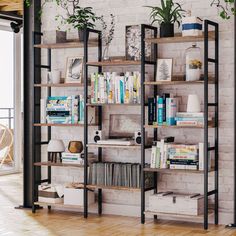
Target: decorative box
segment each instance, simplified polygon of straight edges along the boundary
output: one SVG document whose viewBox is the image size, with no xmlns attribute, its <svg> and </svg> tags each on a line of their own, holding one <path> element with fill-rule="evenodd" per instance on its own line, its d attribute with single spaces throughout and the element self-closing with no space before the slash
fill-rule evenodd
<svg viewBox="0 0 236 236">
<path fill-rule="evenodd" d="M 152 211 L 162 213 L 178 214 L 187 215 L 191 215 L 195 216 L 203 214 L 204 208 L 204 198 L 202 195 L 198 194 L 175 194 L 172 192 L 163 192 L 165 193 L 161 193 L 150 195 L 149 198 L 149 210 Z"/>
<path fill-rule="evenodd" d="M 184 17 L 182 20 L 182 36 L 201 36 L 202 34 L 202 20 L 199 18 L 194 16 L 190 16 L 188 17 Z"/>
<path fill-rule="evenodd" d="M 64 205 L 70 205 L 79 206 L 83 206 L 84 204 L 84 189 L 82 188 L 77 188 L 65 187 L 64 190 Z M 90 205 L 94 203 L 95 201 L 95 196 L 94 192 L 88 190 L 88 205 Z"/>
<path fill-rule="evenodd" d="M 43 36 L 43 43 L 46 44 L 63 43 L 67 42 L 67 32 L 63 31 L 53 30 L 55 31 L 44 31 L 43 34 L 44 38 Z"/>
<path fill-rule="evenodd" d="M 39 202 L 50 203 L 55 203 L 53 204 L 59 203 L 63 203 L 63 198 L 60 198 L 57 192 L 57 190 L 55 186 L 49 185 L 39 185 L 38 190 L 38 200 Z"/>
</svg>

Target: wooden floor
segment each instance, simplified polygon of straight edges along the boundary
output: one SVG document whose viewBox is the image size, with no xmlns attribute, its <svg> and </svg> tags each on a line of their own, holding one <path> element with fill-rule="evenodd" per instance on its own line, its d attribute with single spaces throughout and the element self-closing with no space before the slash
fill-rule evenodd
<svg viewBox="0 0 236 236">
<path fill-rule="evenodd" d="M 210 226 L 210 230 L 206 231 L 202 230 L 202 225 L 196 224 L 179 223 L 171 221 L 159 221 L 155 223 L 150 219 L 145 225 L 141 225 L 138 218 L 111 216 L 105 216 L 99 217 L 95 215 L 90 215 L 86 221 L 81 214 L 56 211 L 49 213 L 44 209 L 33 215 L 30 210 L 16 210 L 13 208 L 22 202 L 22 179 L 20 175 L 0 176 L 0 235 L 27 236 L 31 235 L 38 236 L 56 235 L 67 236 L 92 236 L 96 235 L 109 236 L 135 236 L 139 236 L 143 235 L 152 236 L 198 236 L 202 235 L 211 236 L 229 236 L 236 235 L 236 230 L 225 229 L 224 226 Z"/>
</svg>

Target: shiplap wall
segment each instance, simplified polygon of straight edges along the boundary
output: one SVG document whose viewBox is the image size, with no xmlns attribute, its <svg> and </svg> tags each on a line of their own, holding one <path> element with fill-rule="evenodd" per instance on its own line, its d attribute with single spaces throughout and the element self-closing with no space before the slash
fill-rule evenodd
<svg viewBox="0 0 236 236">
<path fill-rule="evenodd" d="M 219 191 L 220 223 L 227 223 L 232 221 L 233 215 L 232 211 L 233 207 L 233 86 L 234 82 L 233 75 L 233 20 L 224 21 L 219 18 L 215 8 L 210 7 L 210 0 L 187 0 L 178 2 L 183 3 L 184 10 L 191 10 L 192 14 L 202 18 L 216 21 L 220 23 L 220 116 L 219 165 L 220 169 L 219 178 Z M 81 6 L 92 6 L 98 15 L 104 14 L 105 19 L 109 19 L 109 14 L 113 13 L 116 17 L 115 37 L 110 48 L 110 56 L 125 56 L 125 26 L 144 23 L 149 24 L 149 10 L 142 6 L 149 5 L 159 5 L 159 0 L 118 0 L 114 1 L 108 0 L 81 0 Z M 111 204 L 114 206 L 105 208 L 105 212 L 114 214 L 135 215 L 139 216 L 140 197 L 140 193 L 135 193 L 115 191 L 103 191 L 104 202 Z M 168 189 L 183 192 L 203 192 L 203 176 L 183 174 L 175 175 L 165 174 L 160 176 L 159 181 L 159 189 L 165 190 Z M 159 57 L 174 57 L 174 71 L 179 72 L 184 70 L 183 62 L 185 49 L 192 44 L 160 46 L 159 50 Z M 177 140 L 187 142 L 197 142 L 203 139 L 203 131 L 187 129 L 161 130 L 160 135 L 170 135 L 175 136 Z M 49 2 L 44 9 L 42 19 L 42 24 L 43 31 L 52 31 L 56 29 L 57 23 L 55 20 L 55 15 L 64 12 L 54 4 Z M 77 49 L 69 49 L 63 50 L 53 51 L 53 60 L 52 65 L 54 69 L 58 69 L 65 72 L 66 58 L 69 56 L 82 56 L 84 51 Z M 53 181 L 60 183 L 75 181 L 82 181 L 83 177 L 82 172 L 77 169 L 55 169 L 53 172 Z M 110 150 L 104 152 L 106 160 L 111 160 L 137 162 L 141 160 L 139 151 L 114 150 Z M 53 128 L 53 138 L 61 138 L 67 144 L 69 140 L 74 140 L 83 139 L 83 128 Z M 199 86 L 184 86 L 174 87 L 168 86 L 165 91 L 169 91 L 174 94 L 183 96 L 181 110 L 186 109 L 186 98 L 189 93 L 196 93 L 203 99 L 203 87 Z M 109 114 L 141 114 L 136 108 L 125 109 L 116 107 L 104 110 L 104 129 L 108 134 Z M 83 93 L 82 89 L 77 89 L 70 88 L 53 90 L 53 94 L 64 95 Z M 137 70 L 137 68 L 127 68 L 121 67 L 115 69 L 116 71 Z M 68 34 L 69 38 L 73 38 L 77 37 L 77 32 L 72 30 Z M 90 54 L 91 58 L 95 58 L 96 53 L 96 49 L 91 49 Z M 210 188 L 213 187 L 213 175 L 211 174 L 209 178 L 210 182 Z M 89 128 L 90 140 L 92 137 L 93 128 Z M 46 61 L 46 54 L 43 54 L 42 61 Z M 128 212 L 126 205 L 133 205 Z M 47 79 L 44 72 L 43 80 Z M 199 44 L 200 48 L 204 45 Z M 149 153 L 147 153 L 147 158 L 149 157 Z M 210 133 L 210 137 L 214 136 Z"/>
</svg>

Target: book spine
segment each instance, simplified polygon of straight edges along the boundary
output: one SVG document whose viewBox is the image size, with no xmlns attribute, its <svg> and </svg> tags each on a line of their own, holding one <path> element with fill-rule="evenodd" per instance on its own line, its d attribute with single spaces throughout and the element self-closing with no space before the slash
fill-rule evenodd
<svg viewBox="0 0 236 236">
<path fill-rule="evenodd" d="M 125 90 L 124 76 L 121 76 L 120 79 L 120 103 L 123 104 L 124 104 L 124 99 L 125 95 L 124 92 L 125 94 L 124 90 Z"/>
<path fill-rule="evenodd" d="M 129 86 L 129 76 L 126 75 L 124 79 L 125 83 L 125 93 L 124 102 L 125 104 L 129 104 L 130 102 Z"/>
<path fill-rule="evenodd" d="M 175 116 L 176 118 L 177 104 L 177 99 L 175 98 L 167 98 L 167 108 L 168 106 L 167 110 L 166 119 L 167 125 L 171 126 L 176 125 Z"/>
<path fill-rule="evenodd" d="M 196 165 L 182 165 L 170 164 L 169 168 L 171 169 L 186 170 L 198 170 L 198 166 Z"/>
<path fill-rule="evenodd" d="M 175 159 L 170 159 L 169 162 L 170 164 L 174 164 L 179 165 L 177 164 L 182 165 L 198 165 L 198 161 L 194 160 L 179 160 L 177 159 L 173 160 Z"/>
<path fill-rule="evenodd" d="M 204 118 L 204 113 L 200 112 L 201 113 L 193 113 L 181 112 L 177 112 L 176 115 L 176 117 L 185 118 L 192 118 L 190 117 L 197 118 Z"/>
<path fill-rule="evenodd" d="M 170 96 L 170 94 L 166 93 L 164 94 L 163 95 L 163 122 L 166 122 L 166 104 L 167 98 L 171 97 Z"/>
<path fill-rule="evenodd" d="M 156 146 L 152 146 L 151 159 L 151 163 L 150 167 L 152 168 L 156 168 Z"/>
<path fill-rule="evenodd" d="M 162 125 L 163 123 L 163 99 L 164 98 L 160 97 L 158 99 L 158 125 Z"/>
<path fill-rule="evenodd" d="M 154 119 L 155 115 L 154 117 L 155 110 L 154 106 L 155 100 L 154 98 L 148 98 L 148 125 L 153 125 L 154 121 Z"/>
<path fill-rule="evenodd" d="M 177 126 L 197 126 L 203 124 L 196 121 L 177 121 Z"/>
<path fill-rule="evenodd" d="M 178 121 L 193 121 L 204 122 L 204 118 L 189 117 L 188 118 L 186 117 L 176 117 L 175 120 Z"/>
</svg>

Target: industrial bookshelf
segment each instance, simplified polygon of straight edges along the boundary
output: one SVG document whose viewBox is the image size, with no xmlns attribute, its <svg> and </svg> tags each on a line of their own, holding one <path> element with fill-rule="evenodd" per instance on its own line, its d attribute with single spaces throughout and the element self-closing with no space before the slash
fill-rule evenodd
<svg viewBox="0 0 236 236">
<path fill-rule="evenodd" d="M 145 174 L 148 172 L 154 172 L 154 178 L 155 188 L 154 193 L 157 193 L 158 179 L 158 173 L 183 173 L 194 174 L 198 173 L 204 175 L 204 214 L 195 218 L 202 219 L 204 224 L 204 229 L 208 229 L 208 221 L 209 211 L 208 197 L 214 195 L 214 216 L 215 224 L 218 224 L 218 139 L 219 135 L 218 124 L 219 94 L 219 86 L 218 82 L 219 72 L 219 33 L 218 24 L 208 20 L 204 20 L 204 32 L 202 36 L 192 37 L 183 37 L 180 35 L 170 38 L 145 38 L 145 30 L 150 27 L 142 25 L 142 49 L 141 72 L 142 79 L 141 80 L 142 88 L 141 97 L 142 95 L 141 104 L 141 110 L 142 119 L 141 123 L 142 137 L 142 148 L 141 152 L 142 172 L 141 176 L 142 180 L 141 189 L 141 223 L 145 224 L 145 215 L 152 215 L 155 219 L 159 216 L 168 216 L 168 218 L 178 218 L 182 220 L 192 218 L 194 218 L 193 216 L 180 215 L 176 214 L 167 214 L 156 212 L 146 211 L 145 196 Z M 158 128 L 188 128 L 198 128 L 204 130 L 204 171 L 179 170 L 161 169 L 153 169 L 145 167 L 146 160 L 145 153 L 145 133 L 146 129 L 154 129 L 154 140 L 157 142 Z M 147 125 L 145 122 L 145 90 L 146 86 L 154 86 L 154 97 L 157 97 L 158 86 L 171 85 L 175 86 L 186 85 L 191 85 L 194 84 L 198 84 L 204 86 L 204 125 L 199 127 L 183 126 L 182 127 L 176 126 L 169 126 Z M 145 47 L 147 42 L 153 44 L 156 50 L 159 44 L 167 44 L 171 43 L 173 44 L 191 42 L 204 42 L 204 80 L 191 82 L 181 81 L 159 82 L 150 82 L 145 81 L 145 72 L 147 64 L 145 60 Z M 213 170 L 215 183 L 214 184 L 214 190 L 209 191 L 208 187 L 208 177 L 209 173 L 208 168 L 208 160 L 209 152 L 213 151 L 215 152 L 215 166 Z M 208 130 L 211 128 L 215 130 L 215 138 L 214 147 L 209 147 L 208 140 Z M 208 98 L 209 88 L 209 84 L 214 84 L 214 103 L 209 103 Z M 211 40 L 214 44 L 215 52 L 215 58 L 209 58 L 209 44 Z M 208 121 L 208 117 L 209 107 L 214 107 L 214 121 L 210 123 Z M 214 63 L 214 76 L 209 74 L 209 63 Z M 154 78 L 156 78 L 156 63 L 154 66 Z M 209 31 L 210 27 L 214 29 L 213 31 Z"/>
<path fill-rule="evenodd" d="M 32 157 L 33 161 L 32 167 L 33 171 L 32 182 L 32 212 L 35 213 L 37 209 L 41 206 L 48 206 L 48 210 L 53 206 L 63 208 L 71 208 L 83 210 L 83 207 L 73 206 L 67 206 L 62 204 L 58 204 L 46 203 L 38 202 L 38 185 L 45 183 L 51 183 L 51 175 L 52 167 L 57 168 L 74 168 L 83 169 L 85 165 L 73 164 L 53 163 L 49 161 L 43 161 L 45 162 L 35 160 L 36 152 L 36 145 L 41 147 L 48 144 L 51 138 L 52 127 L 59 127 L 57 128 L 66 127 L 70 128 L 79 127 L 84 127 L 84 124 L 54 124 L 40 123 L 40 101 L 36 99 L 37 95 L 41 94 L 41 89 L 43 88 L 47 89 L 48 96 L 51 96 L 52 88 L 57 88 L 57 89 L 69 87 L 80 88 L 84 88 L 84 84 L 74 83 L 68 83 L 54 84 L 42 83 L 42 81 L 36 81 L 35 77 L 37 69 L 40 70 L 45 69 L 50 72 L 52 68 L 52 50 L 69 49 L 73 48 L 76 49 L 84 49 L 84 42 L 74 41 L 62 43 L 46 44 L 40 44 L 43 34 L 39 32 L 34 32 L 34 40 L 33 44 L 34 56 L 34 106 L 33 114 L 34 119 L 32 126 L 34 129 L 34 139 L 32 140 L 34 148 L 34 154 Z M 47 65 L 42 65 L 40 58 L 36 57 L 36 50 L 40 50 L 42 49 L 47 50 L 47 58 L 48 60 Z M 37 130 L 43 127 L 47 127 L 47 141 L 37 140 Z M 36 173 L 41 173 L 41 167 L 47 167 L 47 179 L 36 179 Z M 98 47 L 98 41 L 95 37 L 87 42 L 87 47 Z M 96 122 L 95 124 L 86 124 L 89 126 L 97 126 Z"/>
</svg>

